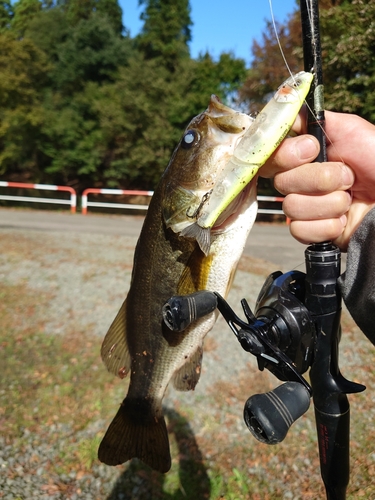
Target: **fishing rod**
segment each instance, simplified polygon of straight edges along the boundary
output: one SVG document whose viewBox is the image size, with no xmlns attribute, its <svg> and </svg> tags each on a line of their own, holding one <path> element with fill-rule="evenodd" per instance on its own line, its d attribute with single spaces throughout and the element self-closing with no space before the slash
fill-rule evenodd
<svg viewBox="0 0 375 500">
<path fill-rule="evenodd" d="M 329 242 L 322 242 L 310 246 L 305 253 L 306 275 L 306 298 L 305 303 L 315 321 L 316 329 L 316 338 L 314 358 L 310 371 L 310 379 L 312 389 L 319 449 L 321 474 L 325 487 L 328 500 L 345 500 L 350 474 L 349 441 L 350 427 L 350 407 L 347 394 L 360 391 L 364 388 L 348 381 L 341 375 L 338 364 L 338 349 L 341 333 L 340 321 L 341 311 L 341 297 L 337 282 L 340 275 L 341 253 L 338 247 Z M 313 71 L 314 77 L 307 99 L 307 131 L 318 139 L 321 151 L 315 161 L 326 162 L 327 158 L 324 110 L 324 93 L 318 0 L 301 0 L 300 6 L 305 71 Z"/>
<path fill-rule="evenodd" d="M 347 486 L 349 482 L 349 452 L 350 408 L 347 394 L 365 391 L 365 386 L 349 381 L 342 376 L 338 362 L 339 345 L 341 334 L 341 297 L 337 282 L 341 272 L 341 254 L 339 249 L 329 241 L 310 245 L 305 251 L 306 274 L 295 270 L 284 274 L 279 271 L 270 274 L 260 291 L 253 313 L 245 300 L 240 301 L 247 321 L 240 319 L 221 296 L 216 292 L 200 291 L 188 296 L 174 296 L 166 303 L 163 310 L 164 321 L 172 331 L 182 331 L 193 321 L 211 312 L 217 308 L 227 322 L 244 350 L 256 356 L 259 370 L 270 370 L 283 384 L 270 392 L 251 396 L 244 406 L 244 419 L 249 430 L 259 441 L 269 444 L 280 443 L 285 437 L 291 425 L 309 409 L 311 397 L 314 407 L 319 450 L 321 474 L 325 487 L 327 500 L 345 500 Z M 300 7 L 305 71 L 313 72 L 314 78 L 307 100 L 307 131 L 318 139 L 321 151 L 315 161 L 323 162 L 327 161 L 324 109 L 324 93 L 319 21 L 318 0 L 300 0 Z M 308 369 L 310 377 L 310 383 L 302 376 Z"/>
</svg>

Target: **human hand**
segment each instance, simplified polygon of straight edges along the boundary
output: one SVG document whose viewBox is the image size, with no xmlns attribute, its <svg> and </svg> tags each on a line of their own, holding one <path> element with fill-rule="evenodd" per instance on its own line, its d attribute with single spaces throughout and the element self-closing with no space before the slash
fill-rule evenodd
<svg viewBox="0 0 375 500">
<path fill-rule="evenodd" d="M 375 206 L 375 126 L 358 116 L 327 111 L 325 115 L 326 123 L 328 163 L 309 163 L 317 157 L 319 150 L 318 140 L 308 134 L 286 139 L 259 173 L 263 177 L 274 177 L 274 184 L 277 190 L 286 196 L 283 205 L 284 212 L 291 219 L 290 232 L 299 241 L 305 244 L 330 240 L 342 249 L 346 250 L 351 236 L 369 210 Z M 300 114 L 292 129 L 298 134 L 305 134 L 304 119 Z"/>
</svg>

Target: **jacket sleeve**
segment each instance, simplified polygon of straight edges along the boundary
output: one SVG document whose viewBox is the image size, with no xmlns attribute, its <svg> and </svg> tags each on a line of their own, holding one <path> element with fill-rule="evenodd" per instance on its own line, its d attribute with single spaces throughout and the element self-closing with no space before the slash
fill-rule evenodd
<svg viewBox="0 0 375 500">
<path fill-rule="evenodd" d="M 346 270 L 338 281 L 344 301 L 351 315 L 359 327 L 375 346 L 375 208 L 373 208 L 365 217 L 359 227 L 353 235 L 350 241 L 348 249 Z"/>
</svg>

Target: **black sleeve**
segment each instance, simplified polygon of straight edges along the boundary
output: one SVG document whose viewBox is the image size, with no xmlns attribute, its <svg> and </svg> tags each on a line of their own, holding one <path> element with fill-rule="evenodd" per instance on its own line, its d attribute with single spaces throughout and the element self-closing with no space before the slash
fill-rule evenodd
<svg viewBox="0 0 375 500">
<path fill-rule="evenodd" d="M 338 281 L 344 301 L 350 313 L 357 324 L 375 346 L 375 207 L 366 215 L 361 224 L 352 237 L 349 244 L 347 258 L 346 272 L 340 277 Z"/>
</svg>

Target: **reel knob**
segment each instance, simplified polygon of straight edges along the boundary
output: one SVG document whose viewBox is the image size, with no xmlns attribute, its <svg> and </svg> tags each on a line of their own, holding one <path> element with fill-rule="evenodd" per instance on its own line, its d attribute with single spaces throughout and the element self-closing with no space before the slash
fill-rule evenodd
<svg viewBox="0 0 375 500">
<path fill-rule="evenodd" d="M 163 320 L 170 330 L 177 332 L 180 332 L 187 328 L 191 323 L 215 310 L 217 306 L 217 296 L 212 292 L 202 290 L 185 296 L 172 296 L 165 304 L 162 310 Z"/>
<path fill-rule="evenodd" d="M 244 410 L 244 419 L 249 430 L 258 441 L 268 444 L 277 444 L 284 440 L 289 429 L 294 422 L 308 410 L 310 403 L 310 395 L 308 389 L 298 382 L 287 382 L 267 393 L 253 395 L 246 402 Z"/>
</svg>

